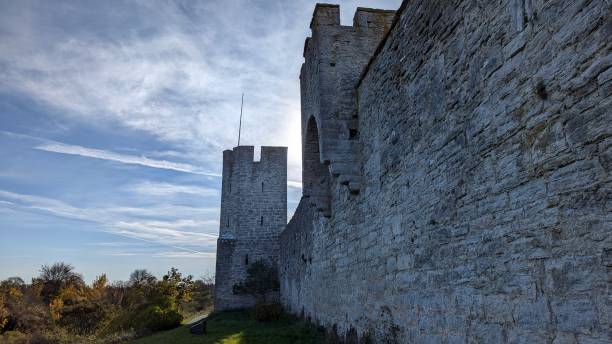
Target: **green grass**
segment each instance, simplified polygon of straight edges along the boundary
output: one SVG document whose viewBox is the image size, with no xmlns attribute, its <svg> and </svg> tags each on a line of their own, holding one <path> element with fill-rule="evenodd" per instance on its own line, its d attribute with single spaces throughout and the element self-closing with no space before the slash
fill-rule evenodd
<svg viewBox="0 0 612 344">
<path fill-rule="evenodd" d="M 211 344 L 215 343 L 224 344 L 315 344 L 324 342 L 324 334 L 312 325 L 303 322 L 290 319 L 285 319 L 267 323 L 258 323 L 250 317 L 247 311 L 233 311 L 212 314 L 208 319 L 207 334 L 199 335 L 190 334 L 188 325 L 184 325 L 176 329 L 162 332 L 132 341 L 135 344 L 164 344 L 168 343 L 187 344 L 191 343 L 206 344 Z"/>
</svg>

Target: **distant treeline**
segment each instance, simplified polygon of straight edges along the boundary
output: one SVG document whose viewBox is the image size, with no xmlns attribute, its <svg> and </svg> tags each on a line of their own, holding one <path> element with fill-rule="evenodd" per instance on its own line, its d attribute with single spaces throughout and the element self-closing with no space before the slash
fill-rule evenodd
<svg viewBox="0 0 612 344">
<path fill-rule="evenodd" d="M 42 266 L 39 277 L 33 278 L 29 285 L 18 277 L 13 277 L 0 282 L 0 331 L 2 342 L 17 343 L 63 343 L 86 342 L 112 343 L 130 339 L 156 331 L 178 327 L 183 319 L 212 309 L 214 286 L 212 278 L 204 278 L 194 281 L 192 276 L 183 276 L 176 268 L 172 268 L 162 279 L 158 279 L 146 270 L 135 270 L 128 281 L 109 283 L 105 274 L 98 276 L 91 285 L 87 285 L 80 274 L 76 273 L 71 265 L 63 263 Z"/>
</svg>

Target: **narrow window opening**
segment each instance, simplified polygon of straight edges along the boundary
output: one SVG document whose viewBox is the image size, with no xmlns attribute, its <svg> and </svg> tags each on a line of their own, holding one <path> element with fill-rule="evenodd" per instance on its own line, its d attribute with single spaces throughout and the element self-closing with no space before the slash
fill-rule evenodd
<svg viewBox="0 0 612 344">
<path fill-rule="evenodd" d="M 249 260 L 248 253 L 245 257 L 245 265 L 248 265 L 249 264 Z"/>
<path fill-rule="evenodd" d="M 226 222 L 227 223 L 227 227 L 231 226 L 230 225 L 230 222 L 229 217 Z"/>
<path fill-rule="evenodd" d="M 263 216 L 261 216 L 260 221 L 260 226 L 263 226 L 263 222 L 264 220 Z"/>
<path fill-rule="evenodd" d="M 262 182 L 261 185 L 261 190 L 263 193 L 264 189 L 264 182 Z"/>
</svg>

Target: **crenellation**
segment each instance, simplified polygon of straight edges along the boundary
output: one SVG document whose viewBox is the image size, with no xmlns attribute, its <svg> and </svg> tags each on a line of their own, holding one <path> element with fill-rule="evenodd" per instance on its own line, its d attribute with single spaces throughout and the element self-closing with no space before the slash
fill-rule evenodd
<svg viewBox="0 0 612 344">
<path fill-rule="evenodd" d="M 267 164 L 265 165 L 285 164 L 287 159 L 287 147 L 270 147 L 262 146 L 261 149 L 261 157 L 260 162 Z"/>
<path fill-rule="evenodd" d="M 353 26 L 363 28 L 382 28 L 388 30 L 392 23 L 396 11 L 390 10 L 385 10 L 361 7 L 358 7 L 354 15 L 353 20 Z"/>
<path fill-rule="evenodd" d="M 312 19 L 310 24 L 310 28 L 314 31 L 320 29 L 325 26 L 340 26 L 340 9 L 339 5 L 319 3 L 317 3 L 314 10 Z"/>
<path fill-rule="evenodd" d="M 234 155 L 234 161 L 236 165 L 242 168 L 247 168 L 254 163 L 254 146 L 238 146 L 233 149 Z"/>
</svg>

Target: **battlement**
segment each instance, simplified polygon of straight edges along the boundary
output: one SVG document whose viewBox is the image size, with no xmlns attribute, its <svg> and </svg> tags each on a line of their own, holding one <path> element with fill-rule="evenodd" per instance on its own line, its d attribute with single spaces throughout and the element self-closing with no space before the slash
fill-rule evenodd
<svg viewBox="0 0 612 344">
<path fill-rule="evenodd" d="M 310 24 L 310 28 L 313 30 L 321 26 L 335 26 L 340 25 L 340 9 L 339 5 L 320 3 L 316 3 L 312 18 Z"/>
<path fill-rule="evenodd" d="M 353 27 L 370 28 L 381 28 L 388 29 L 392 22 L 396 11 L 392 10 L 374 9 L 372 8 L 358 7 L 354 15 L 353 22 Z"/>
<path fill-rule="evenodd" d="M 389 30 L 396 12 L 397 11 L 362 7 L 358 7 L 354 14 L 352 26 L 348 25 L 341 25 L 340 14 L 340 6 L 334 4 L 318 3 L 315 6 L 310 24 L 311 31 L 313 32 L 313 36 L 317 33 L 326 28 L 331 29 L 346 29 L 350 30 L 359 29 L 378 29 Z M 312 41 L 310 37 L 307 37 L 304 44 L 303 56 L 306 57 L 309 45 Z"/>
<path fill-rule="evenodd" d="M 223 151 L 223 159 L 224 165 L 239 165 L 244 166 L 257 164 L 266 165 L 273 163 L 286 162 L 287 154 L 287 147 L 273 146 L 262 146 L 261 151 L 260 160 L 258 161 L 254 159 L 254 146 L 238 146 L 233 148 L 233 150 L 227 150 Z"/>
<path fill-rule="evenodd" d="M 387 27 L 391 24 L 394 14 L 397 11 L 362 7 L 358 7 L 355 12 L 353 19 L 353 27 L 371 28 L 376 27 Z M 340 13 L 340 5 L 320 3 L 316 4 L 310 24 L 310 27 L 313 31 L 320 27 L 327 26 L 341 26 Z"/>
<path fill-rule="evenodd" d="M 260 163 L 264 164 L 271 163 L 282 163 L 286 165 L 288 148 L 287 147 L 273 146 L 262 146 L 261 149 Z"/>
</svg>

